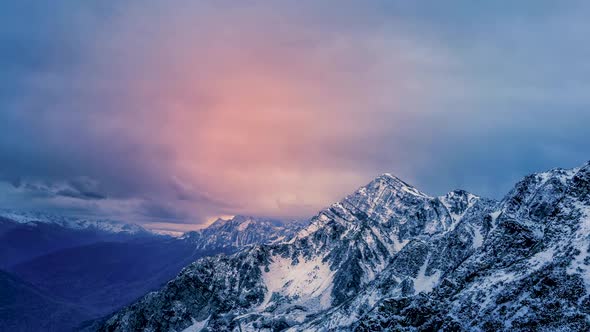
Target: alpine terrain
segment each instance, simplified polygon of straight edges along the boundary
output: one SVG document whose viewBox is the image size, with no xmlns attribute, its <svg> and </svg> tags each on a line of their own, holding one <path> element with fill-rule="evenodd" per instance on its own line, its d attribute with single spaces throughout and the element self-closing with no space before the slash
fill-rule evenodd
<svg viewBox="0 0 590 332">
<path fill-rule="evenodd" d="M 286 227 L 281 221 L 240 216 L 227 220 L 219 219 L 209 227 L 195 232 L 189 232 L 177 238 L 155 234 L 139 226 L 104 220 L 93 220 L 36 213 L 0 210 L 0 276 L 2 280 L 2 304 L 0 308 L 0 331 L 64 331 L 79 330 L 83 325 L 94 326 L 94 320 L 108 315 L 135 301 L 147 293 L 158 289 L 180 272 L 182 268 L 200 258 L 221 253 L 230 254 L 253 244 L 271 243 L 292 236 L 298 229 L 292 225 Z"/>
<path fill-rule="evenodd" d="M 314 216 L 309 225 L 290 238 L 269 244 L 250 246 L 234 254 L 202 258 L 187 267 L 161 290 L 150 294 L 114 315 L 100 327 L 100 331 L 437 331 L 590 331 L 590 162 L 576 169 L 556 169 L 524 177 L 500 202 L 483 198 L 462 190 L 453 191 L 440 197 L 432 197 L 391 175 L 385 174 Z"/>
</svg>

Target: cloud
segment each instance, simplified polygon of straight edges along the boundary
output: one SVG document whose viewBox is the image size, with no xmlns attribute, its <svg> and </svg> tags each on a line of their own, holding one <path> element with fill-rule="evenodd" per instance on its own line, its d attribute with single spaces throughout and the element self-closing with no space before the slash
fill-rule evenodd
<svg viewBox="0 0 590 332">
<path fill-rule="evenodd" d="M 304 1 L 228 3 L 177 0 L 173 2 L 60 1 L 48 6 L 32 1 L 0 4 L 1 22 L 0 101 L 0 179 L 15 186 L 2 186 L 3 204 L 29 208 L 36 207 L 89 214 L 114 215 L 140 222 L 200 223 L 215 215 L 244 213 L 288 218 L 308 216 L 383 172 L 392 172 L 434 195 L 458 187 L 498 198 L 521 175 L 548 167 L 573 166 L 588 159 L 590 135 L 584 126 L 590 119 L 589 105 L 585 38 L 590 28 L 581 14 L 584 3 L 560 4 L 545 2 L 535 6 L 503 3 L 482 6 L 460 1 L 455 6 L 388 1 L 327 3 Z"/>
<path fill-rule="evenodd" d="M 59 196 L 88 200 L 97 200 L 104 199 L 107 197 L 97 191 L 97 182 L 91 179 L 82 177 L 63 182 L 52 182 L 45 180 L 33 181 L 18 178 L 8 182 L 12 185 L 14 189 L 18 190 L 24 194 L 36 197 L 44 197 L 51 198 Z"/>
</svg>

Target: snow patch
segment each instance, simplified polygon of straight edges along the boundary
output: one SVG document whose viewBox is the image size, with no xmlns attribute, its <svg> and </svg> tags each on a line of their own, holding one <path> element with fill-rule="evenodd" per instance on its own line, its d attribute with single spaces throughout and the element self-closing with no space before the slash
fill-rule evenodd
<svg viewBox="0 0 590 332">
<path fill-rule="evenodd" d="M 253 222 L 249 219 L 239 224 L 239 226 L 237 228 L 238 231 L 245 231 L 249 226 L 249 225 Z"/>
<path fill-rule="evenodd" d="M 484 239 L 482 234 L 481 231 L 481 227 L 473 227 L 473 231 L 474 235 L 473 240 L 473 248 L 477 248 L 476 249 L 482 246 L 483 244 Z"/>
<path fill-rule="evenodd" d="M 491 223 L 493 228 L 495 228 L 497 223 L 496 222 L 498 218 L 503 211 L 502 210 L 498 210 L 498 211 L 493 212 L 489 214 L 492 219 L 492 221 Z"/>
<path fill-rule="evenodd" d="M 399 241 L 397 236 L 393 236 L 394 248 L 395 252 L 398 252 L 402 250 L 410 241 L 409 239 L 404 239 L 406 240 Z"/>
<path fill-rule="evenodd" d="M 306 227 L 300 230 L 297 234 L 292 240 L 294 240 L 297 238 L 303 238 L 312 234 L 318 231 L 321 227 L 318 221 L 314 221 Z M 319 218 L 320 220 L 324 221 L 329 218 L 322 214 Z"/>
<path fill-rule="evenodd" d="M 183 330 L 182 332 L 199 332 L 204 328 L 206 327 L 210 317 L 202 321 L 197 321 L 193 318 L 191 316 L 191 318 L 193 325 L 190 326 Z"/>
<path fill-rule="evenodd" d="M 172 237 L 178 238 L 182 238 L 186 233 L 181 231 L 174 231 L 172 230 L 158 229 L 151 228 L 148 230 L 155 234 L 171 236 Z"/>
<path fill-rule="evenodd" d="M 533 256 L 529 259 L 529 262 L 533 268 L 538 268 L 547 263 L 552 261 L 554 256 L 554 253 L 555 249 L 553 248 L 549 248 L 549 249 L 538 253 Z"/>
<path fill-rule="evenodd" d="M 590 235 L 590 207 L 578 203 L 575 207 L 581 212 L 580 223 L 579 229 L 576 232 L 574 238 L 574 245 L 580 252 L 572 261 L 566 271 L 569 275 L 579 273 L 584 280 L 585 286 L 587 291 L 590 292 L 590 267 L 586 262 L 590 254 L 588 251 L 590 248 L 589 233 Z"/>
<path fill-rule="evenodd" d="M 266 299 L 261 306 L 263 309 L 270 301 L 273 293 L 294 299 L 301 304 L 313 299 L 320 298 L 319 303 L 321 310 L 326 309 L 330 307 L 330 291 L 334 274 L 330 269 L 329 264 L 322 262 L 321 256 L 310 260 L 306 260 L 302 257 L 298 257 L 298 262 L 294 265 L 292 259 L 282 257 L 278 255 L 271 258 L 272 262 L 268 267 L 268 272 L 264 271 L 262 277 L 267 289 Z"/>
<path fill-rule="evenodd" d="M 413 278 L 414 287 L 415 293 L 425 292 L 428 293 L 436 286 L 440 278 L 440 271 L 437 271 L 433 274 L 429 276 L 426 276 L 426 272 L 428 265 L 430 262 L 430 254 L 429 254 L 423 265 L 422 265 L 416 278 Z"/>
<path fill-rule="evenodd" d="M 565 183 L 565 182 L 573 177 L 580 169 L 580 167 L 566 170 L 558 168 L 545 172 L 537 173 L 536 175 L 542 186 L 549 180 L 553 178 L 558 179 L 561 183 Z"/>
</svg>

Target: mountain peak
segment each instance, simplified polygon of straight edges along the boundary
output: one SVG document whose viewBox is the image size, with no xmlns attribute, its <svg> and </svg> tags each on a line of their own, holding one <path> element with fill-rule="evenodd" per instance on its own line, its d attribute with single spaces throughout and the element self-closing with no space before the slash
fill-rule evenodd
<svg viewBox="0 0 590 332">
<path fill-rule="evenodd" d="M 374 181 L 390 181 L 399 182 L 409 186 L 409 185 L 398 177 L 394 175 L 391 173 L 383 173 L 375 177 Z"/>
<path fill-rule="evenodd" d="M 455 189 L 439 197 L 440 201 L 451 202 L 462 202 L 465 204 L 470 204 L 470 202 L 473 202 L 481 198 L 482 197 L 480 197 L 465 190 L 461 189 Z"/>
<path fill-rule="evenodd" d="M 425 198 L 429 198 L 430 196 L 422 192 L 415 187 L 409 184 L 398 177 L 389 173 L 383 173 L 377 177 L 367 185 L 361 188 L 360 191 L 365 191 L 371 188 L 379 188 L 385 186 L 393 190 L 410 194 L 416 196 L 424 197 Z"/>
<path fill-rule="evenodd" d="M 462 218 L 466 211 L 478 201 L 480 197 L 470 193 L 465 190 L 457 189 L 437 198 L 441 201 L 441 202 L 447 209 L 454 222 L 458 222 Z"/>
<path fill-rule="evenodd" d="M 447 193 L 445 196 L 449 197 L 456 196 L 463 197 L 471 195 L 474 195 L 463 189 L 456 189 Z"/>
<path fill-rule="evenodd" d="M 212 223 L 207 229 L 214 229 L 222 227 L 237 227 L 243 230 L 250 224 L 267 224 L 273 226 L 284 226 L 284 222 L 268 218 L 242 215 L 236 215 L 229 218 L 219 218 Z"/>
<path fill-rule="evenodd" d="M 391 173 L 386 172 L 384 173 L 383 173 L 376 177 L 377 179 L 382 178 L 387 178 L 396 179 L 400 179 Z"/>
<path fill-rule="evenodd" d="M 241 215 L 237 215 L 233 216 L 221 218 L 218 218 L 211 224 L 207 227 L 213 229 L 225 226 L 226 225 L 231 225 L 233 226 L 241 224 L 245 222 L 254 220 L 258 220 L 259 219 L 253 217 Z"/>
<path fill-rule="evenodd" d="M 208 227 L 197 231 L 188 232 L 183 235 L 181 239 L 193 242 L 198 249 L 217 249 L 222 248 L 234 250 L 249 245 L 263 243 L 270 243 L 284 240 L 295 234 L 302 225 L 288 224 L 281 221 L 272 219 L 240 215 L 237 215 L 227 219 L 219 218 Z"/>
</svg>

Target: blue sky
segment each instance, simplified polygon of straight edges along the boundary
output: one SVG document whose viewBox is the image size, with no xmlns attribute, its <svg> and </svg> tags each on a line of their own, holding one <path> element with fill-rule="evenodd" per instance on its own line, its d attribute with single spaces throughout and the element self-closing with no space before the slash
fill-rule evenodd
<svg viewBox="0 0 590 332">
<path fill-rule="evenodd" d="M 581 1 L 499 1 L 489 2 L 457 1 L 251 1 L 243 3 L 228 1 L 149 1 L 4 1 L 0 5 L 0 208 L 52 210 L 61 213 L 108 216 L 142 223 L 157 222 L 188 229 L 215 216 L 241 213 L 290 218 L 306 217 L 384 172 L 393 173 L 434 196 L 459 187 L 498 199 L 523 175 L 555 167 L 574 167 L 590 159 L 590 93 L 590 57 L 588 3 Z"/>
</svg>

